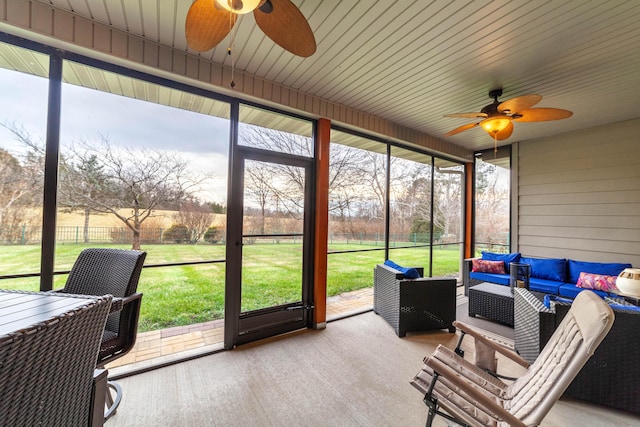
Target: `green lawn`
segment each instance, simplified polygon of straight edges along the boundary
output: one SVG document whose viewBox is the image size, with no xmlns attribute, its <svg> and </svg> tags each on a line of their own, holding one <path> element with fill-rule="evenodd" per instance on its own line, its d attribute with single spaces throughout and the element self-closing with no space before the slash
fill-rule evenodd
<svg viewBox="0 0 640 427">
<path fill-rule="evenodd" d="M 224 293 L 225 263 L 153 268 L 148 266 L 162 263 L 208 260 L 224 260 L 225 250 L 224 245 L 142 245 L 147 255 L 138 290 L 144 294 L 139 328 L 140 332 L 224 318 Z M 244 245 L 242 304 L 243 311 L 301 300 L 301 245 L 294 243 Z M 384 250 L 362 252 L 328 254 L 327 293 L 331 296 L 373 285 L 373 266 L 384 261 Z M 40 246 L 4 246 L 0 252 L 0 275 L 39 272 Z M 433 276 L 457 275 L 460 255 L 459 248 L 434 249 Z M 410 266 L 428 266 L 429 248 L 391 249 L 389 257 L 399 264 Z M 79 253 L 85 246 L 81 245 L 59 245 L 56 249 L 56 271 L 69 270 Z M 38 290 L 40 280 L 36 278 L 8 279 L 0 282 L 0 288 Z M 352 250 L 363 248 L 357 244 L 332 245 L 330 250 Z M 60 275 L 55 277 L 54 288 L 62 287 L 67 275 Z M 128 246 L 100 245 L 104 247 L 128 248 Z"/>
</svg>

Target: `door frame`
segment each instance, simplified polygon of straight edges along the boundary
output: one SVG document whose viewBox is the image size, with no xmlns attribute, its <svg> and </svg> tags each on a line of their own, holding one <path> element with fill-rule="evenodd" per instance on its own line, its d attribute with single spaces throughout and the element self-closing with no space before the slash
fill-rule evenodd
<svg viewBox="0 0 640 427">
<path fill-rule="evenodd" d="M 238 345 L 295 330 L 312 326 L 313 312 L 313 265 L 314 237 L 313 228 L 315 212 L 315 163 L 313 158 L 272 151 L 251 147 L 232 144 L 230 181 L 227 211 L 227 222 L 225 301 L 224 349 L 231 349 Z M 301 301 L 242 313 L 241 308 L 242 288 L 242 261 L 244 174 L 245 160 L 252 160 L 270 163 L 289 165 L 304 168 L 305 175 L 302 272 Z"/>
</svg>

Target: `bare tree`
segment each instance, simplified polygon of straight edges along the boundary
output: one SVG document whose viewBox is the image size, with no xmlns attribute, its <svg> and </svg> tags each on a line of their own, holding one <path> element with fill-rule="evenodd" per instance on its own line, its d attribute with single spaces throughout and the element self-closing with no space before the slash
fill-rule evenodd
<svg viewBox="0 0 640 427">
<path fill-rule="evenodd" d="M 443 236 L 449 239 L 454 235 L 461 240 L 460 231 L 461 227 L 462 205 L 462 188 L 463 172 L 459 166 L 455 168 L 439 168 L 435 176 L 434 213 L 434 222 L 436 227 L 442 231 Z"/>
<path fill-rule="evenodd" d="M 65 171 L 69 174 L 62 177 L 61 186 L 63 197 L 60 202 L 63 206 L 86 209 L 94 212 L 113 214 L 132 231 L 132 249 L 140 249 L 140 236 L 142 224 L 149 218 L 154 216 L 154 211 L 166 205 L 178 205 L 190 196 L 207 177 L 196 177 L 188 171 L 187 164 L 177 153 L 144 149 L 136 150 L 114 146 L 104 135 L 98 143 L 81 143 L 79 147 L 71 149 L 67 155 Z"/>
<path fill-rule="evenodd" d="M 90 204 L 86 203 L 87 200 L 98 200 L 103 196 L 99 193 L 110 187 L 107 176 L 103 172 L 103 166 L 100 161 L 97 154 L 88 154 L 82 158 L 83 160 L 78 162 L 63 156 L 60 162 L 60 169 L 59 204 L 63 210 L 70 211 L 80 210 L 84 213 L 83 236 L 84 243 L 89 243 L 89 226 L 90 216 L 92 209 Z"/>
<path fill-rule="evenodd" d="M 245 195 L 249 197 L 253 202 L 257 204 L 260 214 L 259 220 L 258 224 L 254 224 L 254 231 L 258 234 L 265 234 L 265 227 L 268 208 L 268 203 L 274 198 L 273 187 L 271 181 L 273 174 L 267 164 L 259 162 L 246 162 L 245 173 Z"/>
<path fill-rule="evenodd" d="M 487 162 L 478 161 L 476 171 L 476 238 L 479 243 L 487 243 L 490 247 L 494 244 L 506 245 L 508 243 L 509 221 L 509 198 L 510 196 L 508 182 L 502 181 L 498 172 L 498 167 Z"/>
<path fill-rule="evenodd" d="M 29 216 L 27 207 L 41 206 L 43 184 L 44 162 L 44 151 L 40 143 L 35 141 L 31 135 L 25 128 L 14 123 L 2 123 L 0 125 L 9 131 L 25 150 L 15 155 L 0 147 L 0 225 L 3 240 L 12 242 L 20 240 L 24 241 L 25 233 L 18 228 L 27 225 L 35 221 L 35 217 Z"/>
<path fill-rule="evenodd" d="M 355 226 L 359 218 L 378 223 L 383 216 L 383 206 L 385 187 L 385 159 L 383 155 L 339 144 L 332 144 L 330 153 L 329 202 L 330 213 L 341 224 L 342 232 L 354 234 L 358 231 Z M 264 233 L 266 226 L 266 217 L 273 217 L 269 225 L 275 227 L 282 223 L 281 219 L 287 218 L 300 220 L 304 198 L 305 182 L 304 169 L 296 166 L 253 162 L 247 164 L 245 175 L 245 192 L 260 210 L 261 218 L 257 227 Z M 240 131 L 241 144 L 259 148 L 312 157 L 312 146 L 311 139 L 300 135 L 245 124 Z"/>
<path fill-rule="evenodd" d="M 197 201 L 190 200 L 181 204 L 179 212 L 173 215 L 173 220 L 177 223 L 187 225 L 189 236 L 189 242 L 193 244 L 197 243 L 202 237 L 210 226 L 213 221 L 213 215 L 211 209 L 198 203 Z"/>
<path fill-rule="evenodd" d="M 384 202 L 386 187 L 386 164 L 385 155 L 339 144 L 332 144 L 330 158 L 330 187 L 329 191 L 330 203 L 330 210 L 334 223 L 343 234 L 354 236 L 359 234 L 373 232 L 383 234 Z"/>
<path fill-rule="evenodd" d="M 6 224 L 6 216 L 13 206 L 18 203 L 29 190 L 28 183 L 23 180 L 23 167 L 17 159 L 4 149 L 0 148 L 0 226 Z"/>
</svg>

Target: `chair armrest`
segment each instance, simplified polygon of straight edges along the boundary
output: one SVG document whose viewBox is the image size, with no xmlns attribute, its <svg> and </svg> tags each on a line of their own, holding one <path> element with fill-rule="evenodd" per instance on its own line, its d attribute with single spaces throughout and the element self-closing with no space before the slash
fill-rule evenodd
<svg viewBox="0 0 640 427">
<path fill-rule="evenodd" d="M 135 293 L 125 297 L 115 297 L 114 296 L 110 313 L 120 311 L 127 305 L 135 302 L 141 299 L 142 295 L 141 293 Z"/>
<path fill-rule="evenodd" d="M 425 364 L 433 369 L 435 373 L 445 378 L 475 400 L 482 406 L 498 416 L 512 426 L 526 426 L 523 422 L 510 413 L 503 407 L 497 404 L 494 399 L 481 392 L 468 382 L 463 380 L 459 373 L 435 358 L 430 357 L 425 359 Z"/>
<path fill-rule="evenodd" d="M 142 297 L 142 294 L 137 293 L 131 295 L 127 297 L 113 297 L 110 309 L 110 313 L 113 313 L 121 311 L 125 305 L 130 303 Z M 64 288 L 48 291 L 54 293 L 64 293 Z M 67 294 L 74 296 L 82 296 L 77 294 Z"/>
<path fill-rule="evenodd" d="M 462 279 L 464 287 L 464 295 L 467 296 L 468 294 L 468 290 L 471 285 L 470 284 L 471 280 L 470 277 L 470 273 L 472 269 L 472 260 L 475 259 L 481 259 L 478 257 L 474 258 L 468 258 L 463 260 Z"/>
<path fill-rule="evenodd" d="M 120 298 L 113 298 L 122 301 L 122 305 L 130 304 L 131 303 L 142 298 L 142 293 L 135 293 L 126 297 Z"/>
<path fill-rule="evenodd" d="M 454 326 L 462 332 L 471 336 L 476 340 L 479 341 L 508 358 L 522 366 L 528 368 L 530 364 L 518 354 L 510 350 L 505 347 L 498 344 L 493 341 L 488 339 L 484 336 L 478 331 L 468 325 L 458 321 L 454 321 Z"/>
</svg>

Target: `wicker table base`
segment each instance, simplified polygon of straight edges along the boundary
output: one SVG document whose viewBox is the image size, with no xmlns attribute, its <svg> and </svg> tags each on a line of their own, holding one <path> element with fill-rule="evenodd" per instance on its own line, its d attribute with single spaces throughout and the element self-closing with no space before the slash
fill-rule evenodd
<svg viewBox="0 0 640 427">
<path fill-rule="evenodd" d="M 514 323 L 514 298 L 509 286 L 500 285 L 484 282 L 469 288 L 468 297 L 469 316 L 474 317 L 478 315 L 512 326 Z"/>
</svg>

